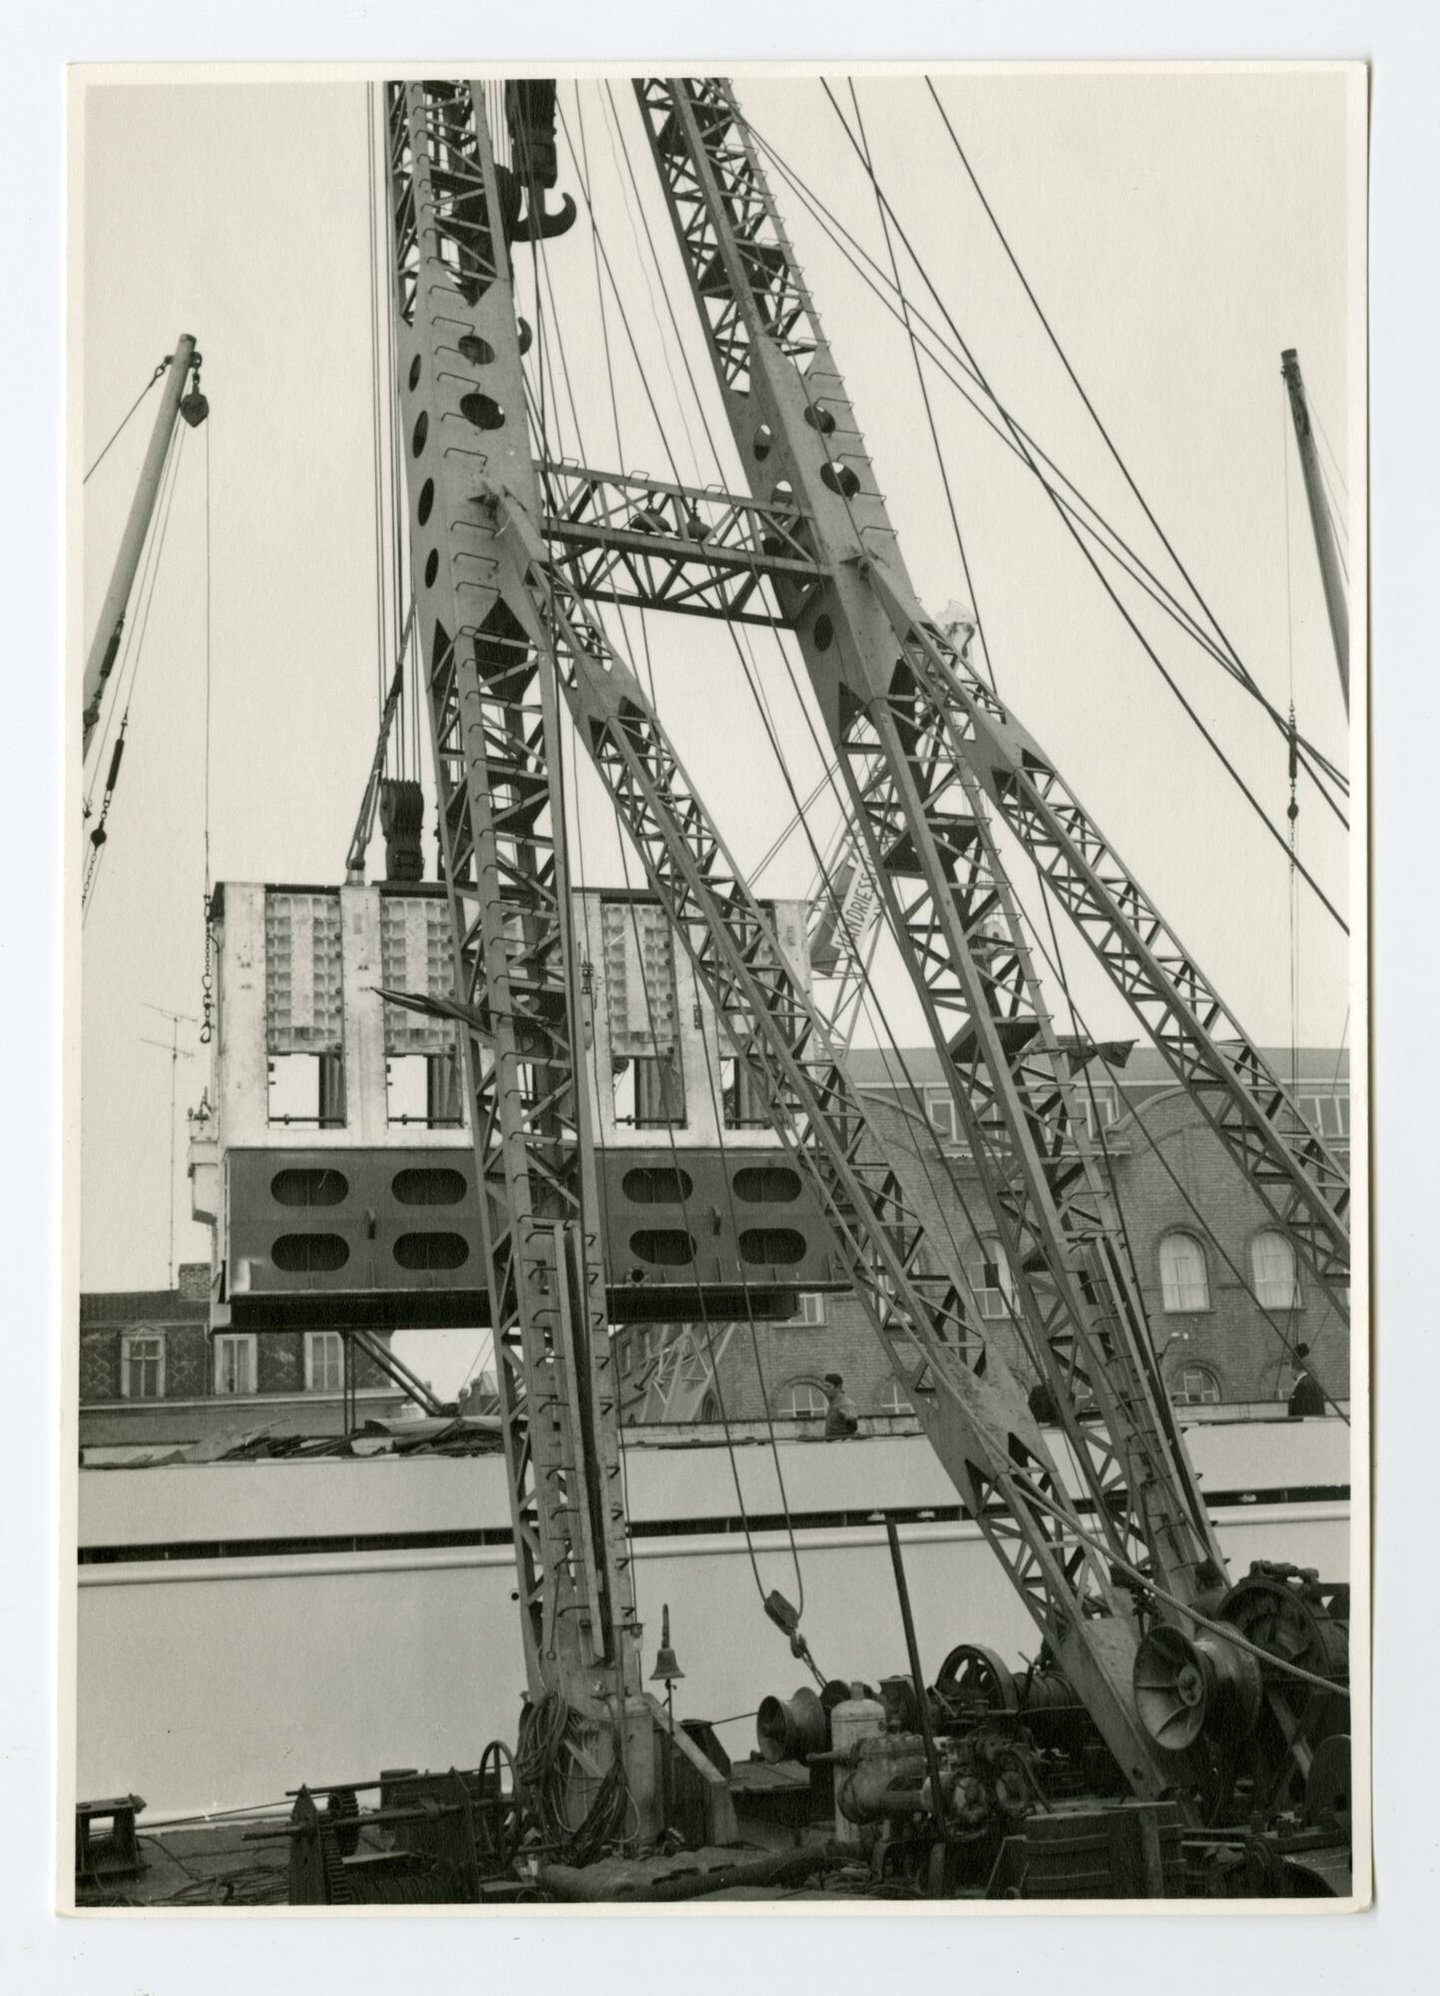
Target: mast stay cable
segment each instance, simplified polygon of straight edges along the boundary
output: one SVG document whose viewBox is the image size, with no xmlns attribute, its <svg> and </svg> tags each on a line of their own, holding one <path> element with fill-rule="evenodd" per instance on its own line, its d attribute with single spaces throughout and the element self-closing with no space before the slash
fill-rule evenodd
<svg viewBox="0 0 1440 1996">
<path fill-rule="evenodd" d="M 1213 640 L 1112 524 L 998 398 L 965 357 L 955 351 L 917 305 L 909 301 L 909 314 L 939 346 L 941 354 L 917 335 L 917 343 L 943 380 L 960 395 L 1007 451 L 1018 459 L 1066 513 L 1174 623 L 1248 692 L 1282 732 L 1286 721 L 1252 676 Z M 882 269 L 763 135 L 747 121 L 747 131 L 851 268 L 897 323 L 905 323 L 900 309 L 880 287 L 892 283 Z M 1348 795 L 1348 777 L 1308 740 L 1303 743 L 1305 772 L 1343 825 L 1348 822 L 1320 780 L 1319 770 Z M 943 353 L 980 389 L 1009 427 L 1008 432 L 946 366 Z M 919 273 L 952 329 L 954 325 L 922 266 Z M 1037 465 L 1045 465 L 1054 478 L 1041 475 Z"/>
<path fill-rule="evenodd" d="M 1201 735 L 1243 795 L 1266 833 L 1286 852 L 1287 838 L 1272 822 L 1259 799 L 1199 715 L 1133 617 L 1057 497 L 1042 478 L 1041 483 L 1054 504 L 1056 512 L 1132 635 L 1170 688 Z M 900 237 L 918 267 L 924 268 L 870 167 L 824 77 L 820 81 L 850 142 L 881 200 L 885 201 Z M 1349 935 L 1349 925 L 1309 869 L 1297 861 L 1298 870 L 1329 915 L 1344 934 Z M 1038 468 L 1016 432 L 1016 441 L 1038 475 Z M 1014 431 L 1013 420 L 1006 415 L 1004 419 Z M 950 322 L 958 340 L 963 338 Z"/>
</svg>

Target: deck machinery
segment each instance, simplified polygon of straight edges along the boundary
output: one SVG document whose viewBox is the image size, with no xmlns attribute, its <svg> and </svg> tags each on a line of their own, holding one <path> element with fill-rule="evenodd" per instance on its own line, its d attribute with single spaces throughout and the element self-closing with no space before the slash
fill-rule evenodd
<svg viewBox="0 0 1440 1996">
<path fill-rule="evenodd" d="M 1274 1567 L 1231 1583 L 1165 1390 L 1109 1181 L 1075 1094 L 1087 1052 L 1053 1026 L 995 836 L 998 819 L 1015 834 L 1209 1124 L 1343 1313 L 1349 1277 L 1347 1176 L 1047 756 L 917 599 L 846 390 L 733 93 L 724 80 L 644 78 L 634 92 L 748 489 L 726 494 L 547 460 L 531 447 L 511 247 L 565 233 L 576 212 L 558 185 L 554 84 L 511 81 L 495 128 L 480 80 L 400 82 L 386 88 L 392 298 L 415 616 L 437 784 L 451 993 L 427 1002 L 460 1033 L 479 1271 L 494 1334 L 528 1680 L 515 1778 L 469 1782 L 482 1861 L 465 1875 L 493 1892 L 530 1850 L 529 1874 L 580 1897 L 668 1896 L 663 1864 L 639 1865 L 680 1807 L 696 1844 L 730 1843 L 742 1784 L 645 1695 L 617 1449 L 617 1393 L 607 1337 L 618 1286 L 605 1227 L 581 997 L 587 954 L 569 878 L 559 732 L 567 717 L 638 854 L 648 892 L 752 1101 L 762 1103 L 822 1235 L 830 1275 L 859 1297 L 958 1493 L 1042 1632 L 1041 1660 L 1021 1684 L 981 1647 L 959 1649 L 931 1685 L 829 1686 L 815 1701 L 771 1701 L 769 1749 L 811 1767 L 811 1812 L 836 1823 L 843 1857 L 933 1892 L 1108 1892 L 1343 1890 L 1350 1785 L 1345 1593 L 1312 1575 Z M 594 608 L 601 601 L 774 622 L 794 633 L 847 796 L 856 851 L 915 988 L 1010 1270 L 1030 1379 L 1019 1378 L 988 1334 L 957 1253 L 851 1082 L 804 974 L 732 858 L 651 701 Z M 345 1810 L 328 1821 L 307 1801 L 301 1844 L 354 1834 Z"/>
</svg>

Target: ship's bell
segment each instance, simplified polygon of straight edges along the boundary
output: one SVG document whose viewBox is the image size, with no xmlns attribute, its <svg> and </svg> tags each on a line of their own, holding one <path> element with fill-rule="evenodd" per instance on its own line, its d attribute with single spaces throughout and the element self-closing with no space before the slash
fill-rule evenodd
<svg viewBox="0 0 1440 1996">
<path fill-rule="evenodd" d="M 669 1609 L 667 1603 L 662 1610 L 662 1623 L 661 1640 L 654 1669 L 651 1674 L 651 1681 L 660 1681 L 669 1684 L 684 1677 L 685 1673 L 680 1667 L 670 1641 Z"/>
</svg>

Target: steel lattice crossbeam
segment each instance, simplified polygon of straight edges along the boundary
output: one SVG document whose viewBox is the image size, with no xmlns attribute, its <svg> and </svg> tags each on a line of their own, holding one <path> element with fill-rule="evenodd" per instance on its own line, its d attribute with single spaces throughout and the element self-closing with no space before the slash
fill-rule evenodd
<svg viewBox="0 0 1440 1996">
<path fill-rule="evenodd" d="M 785 623 L 763 579 L 785 577 L 803 603 L 821 571 L 799 538 L 794 508 L 728 493 L 597 471 L 561 460 L 541 466 L 545 532 L 555 558 L 574 587 L 586 598 L 758 624 Z"/>
</svg>

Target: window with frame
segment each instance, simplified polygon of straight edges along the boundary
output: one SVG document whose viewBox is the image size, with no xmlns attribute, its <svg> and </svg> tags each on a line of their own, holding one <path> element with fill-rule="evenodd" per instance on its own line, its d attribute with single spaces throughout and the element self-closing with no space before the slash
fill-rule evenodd
<svg viewBox="0 0 1440 1996">
<path fill-rule="evenodd" d="M 1287 1311 L 1298 1309 L 1302 1304 L 1293 1245 L 1285 1235 L 1274 1229 L 1268 1229 L 1256 1235 L 1251 1242 L 1251 1267 L 1256 1300 L 1264 1309 Z"/>
<path fill-rule="evenodd" d="M 1189 1364 L 1180 1369 L 1172 1393 L 1172 1400 L 1178 1405 L 1216 1405 L 1222 1400 L 1219 1378 L 1207 1365 Z"/>
<path fill-rule="evenodd" d="M 1159 1245 L 1159 1259 L 1163 1309 L 1169 1313 L 1202 1311 L 1210 1308 L 1207 1268 L 1203 1249 L 1198 1239 L 1187 1232 L 1180 1231 L 1166 1235 Z"/>
<path fill-rule="evenodd" d="M 129 1399 L 157 1399 L 165 1397 L 165 1341 L 162 1333 L 147 1330 L 128 1333 L 122 1336 L 120 1386 L 121 1396 Z"/>
<path fill-rule="evenodd" d="M 464 1122 L 461 1070 L 455 1053 L 419 1053 L 388 1054 L 386 1061 L 387 1121 L 392 1124 L 413 1125 L 431 1128 L 455 1128 Z"/>
<path fill-rule="evenodd" d="M 763 1078 L 752 1065 L 732 1055 L 722 1055 L 720 1061 L 720 1086 L 724 1127 L 737 1129 L 770 1128 L 771 1124 Z"/>
<path fill-rule="evenodd" d="M 784 1388 L 777 1402 L 778 1418 L 790 1420 L 822 1420 L 828 1407 L 825 1393 L 818 1383 L 806 1379 L 792 1382 Z"/>
<path fill-rule="evenodd" d="M 980 1258 L 973 1266 L 972 1284 L 977 1308 L 982 1318 L 988 1320 L 1008 1320 L 1014 1316 L 1014 1291 L 1012 1278 L 1003 1246 L 997 1238 L 985 1237 L 980 1240 Z"/>
<path fill-rule="evenodd" d="M 890 1378 L 885 1383 L 880 1393 L 879 1399 L 880 1411 L 887 1416 L 897 1417 L 913 1413 L 913 1406 L 898 1379 Z"/>
<path fill-rule="evenodd" d="M 826 1322 L 825 1296 L 815 1292 L 802 1292 L 799 1297 L 799 1307 L 794 1316 L 786 1321 L 786 1328 L 822 1328 Z"/>
<path fill-rule="evenodd" d="M 683 1070 L 678 1046 L 664 1054 L 623 1056 L 612 1061 L 615 1123 L 640 1129 L 649 1128 L 685 1127 L 687 1119 Z"/>
<path fill-rule="evenodd" d="M 253 1395 L 256 1391 L 256 1339 L 254 1334 L 221 1333 L 214 1339 L 214 1392 L 218 1395 Z"/>
<path fill-rule="evenodd" d="M 1118 1090 L 1105 1084 L 1087 1086 L 1082 1076 L 1076 1084 L 1077 1105 L 1091 1139 L 1098 1139 L 1102 1130 L 1114 1124 L 1119 1118 Z"/>
<path fill-rule="evenodd" d="M 1328 1138 L 1337 1139 L 1349 1136 L 1349 1096 L 1332 1089 L 1323 1093 L 1307 1092 L 1296 1093 L 1295 1102 L 1302 1118 L 1310 1128 Z"/>
<path fill-rule="evenodd" d="M 306 1332 L 304 1359 L 306 1391 L 342 1393 L 345 1383 L 345 1364 L 344 1341 L 340 1333 L 332 1331 Z"/>
<path fill-rule="evenodd" d="M 945 1143 L 959 1145 L 962 1141 L 960 1130 L 957 1106 L 949 1090 L 942 1088 L 931 1088 L 926 1091 L 925 1103 L 927 1119 Z"/>
<path fill-rule="evenodd" d="M 342 1128 L 346 1123 L 344 1054 L 295 1052 L 269 1055 L 268 1064 L 268 1119 L 271 1124 Z"/>
</svg>

